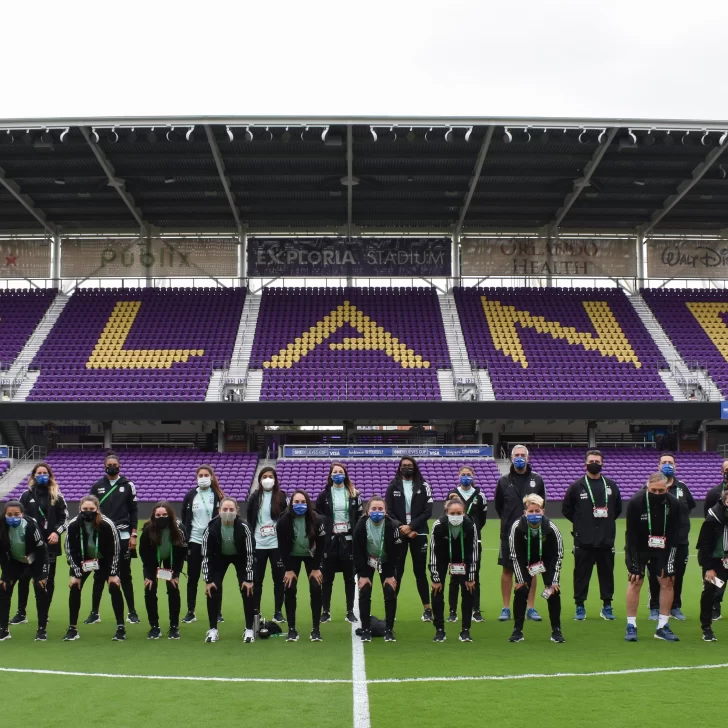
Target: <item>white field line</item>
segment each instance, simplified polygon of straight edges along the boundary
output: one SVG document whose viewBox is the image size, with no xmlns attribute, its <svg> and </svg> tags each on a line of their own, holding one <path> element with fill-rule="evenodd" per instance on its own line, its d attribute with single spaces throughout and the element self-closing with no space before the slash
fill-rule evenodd
<svg viewBox="0 0 728 728">
<path fill-rule="evenodd" d="M 355 634 L 356 624 L 352 624 L 351 630 L 352 638 L 352 678 L 353 700 L 353 728 L 370 728 L 371 724 L 365 662 L 364 647 L 360 637 Z M 360 625 L 358 593 L 354 607 L 355 614 Z"/>
</svg>

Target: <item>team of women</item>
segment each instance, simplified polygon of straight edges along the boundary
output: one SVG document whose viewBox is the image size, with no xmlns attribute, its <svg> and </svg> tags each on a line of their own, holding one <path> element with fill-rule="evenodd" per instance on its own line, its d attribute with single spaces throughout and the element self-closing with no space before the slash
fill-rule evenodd
<svg viewBox="0 0 728 728">
<path fill-rule="evenodd" d="M 471 642 L 471 622 L 483 620 L 480 601 L 481 534 L 489 505 L 483 491 L 476 485 L 473 467 L 463 466 L 446 502 L 443 515 L 429 528 L 433 507 L 432 492 L 413 457 L 403 457 L 384 496 L 374 495 L 364 504 L 343 463 L 331 463 L 325 487 L 313 503 L 305 489 L 296 489 L 287 497 L 274 467 L 263 467 L 248 498 L 246 518 L 241 517 L 236 499 L 225 496 L 211 465 L 198 467 L 195 486 L 186 493 L 179 518 L 169 501 L 154 503 L 150 517 L 138 535 L 135 485 L 121 475 L 119 458 L 111 452 L 105 459 L 105 474 L 79 502 L 79 514 L 69 521 L 67 504 L 47 462 L 35 465 L 23 496 L 7 502 L 0 523 L 0 640 L 10 639 L 10 625 L 27 622 L 27 604 L 32 581 L 38 617 L 36 641 L 47 641 L 48 612 L 55 593 L 56 568 L 63 533 L 69 570 L 69 625 L 63 640 L 78 640 L 82 589 L 93 574 L 92 610 L 84 624 L 99 622 L 99 602 L 107 585 L 116 625 L 113 640 L 126 640 L 126 623 L 138 623 L 129 559 L 138 551 L 144 578 L 144 602 L 149 623 L 148 640 L 164 637 L 158 609 L 158 587 L 164 581 L 169 613 L 167 639 L 180 640 L 180 624 L 196 621 L 199 578 L 203 578 L 208 620 L 206 643 L 221 639 L 223 581 L 230 566 L 235 572 L 245 617 L 244 643 L 252 643 L 261 632 L 261 600 L 269 565 L 274 605 L 271 623 L 287 623 L 287 641 L 298 641 L 297 601 L 299 580 L 305 570 L 311 611 L 310 641 L 322 641 L 321 624 L 331 621 L 333 582 L 340 572 L 344 583 L 346 621 L 356 624 L 355 597 L 358 590 L 361 641 L 372 640 L 371 601 L 377 573 L 383 592 L 385 615 L 383 641 L 394 642 L 397 604 L 409 551 L 424 622 L 433 622 L 436 643 L 446 640 L 446 623 L 460 620 L 459 641 Z M 560 531 L 544 514 L 545 499 L 536 492 L 516 494 L 522 506 L 513 523 L 506 523 L 508 560 L 498 559 L 515 577 L 512 642 L 522 641 L 525 618 L 540 620 L 530 596 L 538 574 L 542 575 L 554 643 L 562 642 L 560 586 L 564 549 Z M 702 546 L 710 609 L 728 567 L 728 490 L 705 519 L 712 546 Z M 512 474 L 530 473 L 521 453 L 514 448 Z M 186 562 L 186 612 L 183 617 L 180 580 Z M 15 617 L 9 620 L 12 595 L 17 589 L 18 605 Z M 608 508 L 607 484 L 604 478 L 605 506 L 593 510 Z M 647 513 L 652 490 L 648 482 Z"/>
</svg>

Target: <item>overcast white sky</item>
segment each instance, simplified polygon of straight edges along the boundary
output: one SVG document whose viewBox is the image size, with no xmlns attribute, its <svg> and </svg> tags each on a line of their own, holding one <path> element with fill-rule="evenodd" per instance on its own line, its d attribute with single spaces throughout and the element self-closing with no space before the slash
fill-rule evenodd
<svg viewBox="0 0 728 728">
<path fill-rule="evenodd" d="M 577 116 L 728 119 L 728 96 L 725 77 L 728 1 L 706 0 L 691 3 L 654 0 L 470 2 L 463 0 L 392 0 L 238 1 L 82 0 L 29 2 L 3 3 L 0 26 L 4 72 L 0 86 L 0 118 L 45 117 L 191 115 L 380 115 Z"/>
</svg>

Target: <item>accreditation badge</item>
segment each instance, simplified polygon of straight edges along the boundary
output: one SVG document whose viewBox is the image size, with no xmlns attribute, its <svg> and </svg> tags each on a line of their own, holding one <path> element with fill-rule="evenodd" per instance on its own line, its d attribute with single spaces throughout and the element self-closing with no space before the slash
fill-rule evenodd
<svg viewBox="0 0 728 728">
<path fill-rule="evenodd" d="M 454 576 L 465 575 L 466 573 L 466 565 L 463 563 L 451 563 L 449 566 L 450 574 Z"/>
<path fill-rule="evenodd" d="M 99 564 L 98 559 L 90 559 L 82 561 L 82 572 L 93 572 L 99 570 Z"/>
<path fill-rule="evenodd" d="M 666 549 L 666 536 L 650 536 L 648 540 L 648 547 L 655 549 Z"/>
<path fill-rule="evenodd" d="M 165 568 L 157 568 L 157 579 L 167 581 L 171 581 L 173 578 L 173 573 L 171 569 Z"/>
<path fill-rule="evenodd" d="M 260 528 L 260 533 L 262 537 L 267 537 L 276 535 L 276 530 L 275 525 L 269 524 L 267 525 L 262 525 Z"/>
<path fill-rule="evenodd" d="M 608 507 L 593 507 L 593 513 L 595 518 L 608 518 Z"/>
<path fill-rule="evenodd" d="M 342 522 L 335 522 L 333 528 L 333 534 L 343 534 L 348 533 L 349 529 L 349 523 L 346 521 Z"/>
<path fill-rule="evenodd" d="M 538 562 L 528 566 L 528 571 L 529 575 L 534 576 L 540 573 L 545 573 L 546 570 L 543 562 Z"/>
</svg>

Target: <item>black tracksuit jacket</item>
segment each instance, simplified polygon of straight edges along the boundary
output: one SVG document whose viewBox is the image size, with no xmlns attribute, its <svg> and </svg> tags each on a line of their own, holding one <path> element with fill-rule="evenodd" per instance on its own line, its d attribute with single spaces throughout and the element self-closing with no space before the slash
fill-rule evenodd
<svg viewBox="0 0 728 728">
<path fill-rule="evenodd" d="M 698 562 L 704 571 L 712 570 L 716 571 L 722 568 L 722 559 L 728 557 L 728 521 L 724 514 L 724 508 L 721 504 L 709 509 L 708 515 L 702 525 L 698 540 Z M 723 557 L 713 556 L 717 546 L 722 546 Z"/>
<path fill-rule="evenodd" d="M 24 513 L 22 517 L 26 523 L 26 528 L 24 536 L 26 557 L 34 556 L 33 562 L 30 566 L 33 578 L 36 582 L 48 578 L 49 568 L 48 549 L 39 527 L 35 520 Z M 0 543 L 0 576 L 3 581 L 15 580 L 18 574 L 12 575 L 11 569 L 22 568 L 22 563 L 16 560 L 11 553 L 10 544 Z"/>
<path fill-rule="evenodd" d="M 316 511 L 324 520 L 324 525 L 326 533 L 325 553 L 333 555 L 336 550 L 339 534 L 333 534 L 334 520 L 334 515 L 332 487 L 327 485 L 317 498 L 315 506 Z M 349 535 L 353 535 L 354 530 L 358 521 L 362 514 L 363 507 L 361 498 L 358 492 L 353 496 L 347 493 L 348 509 Z"/>
<path fill-rule="evenodd" d="M 263 488 L 255 487 L 249 494 L 247 502 L 247 506 L 246 519 L 254 539 L 261 502 L 265 492 Z M 288 499 L 285 493 L 279 489 L 281 509 L 278 518 L 282 516 L 287 506 Z"/>
<path fill-rule="evenodd" d="M 68 508 L 65 500 L 62 495 L 58 495 L 55 504 L 51 504 L 48 493 L 40 494 L 36 487 L 23 492 L 19 499 L 23 505 L 24 513 L 35 519 L 46 543 L 49 536 L 54 532 L 58 534 L 60 540 L 55 544 L 47 544 L 49 556 L 53 558 L 61 555 L 61 535 L 67 530 L 68 522 Z M 44 516 L 40 515 L 42 509 Z"/>
<path fill-rule="evenodd" d="M 297 557 L 291 554 L 294 544 L 294 517 L 287 509 L 277 521 L 276 528 L 280 557 L 287 571 L 292 570 L 292 559 Z M 314 512 L 315 528 L 315 538 L 309 544 L 314 571 L 322 568 L 326 542 L 326 535 L 323 517 Z"/>
<path fill-rule="evenodd" d="M 465 563 L 465 572 L 466 581 L 475 581 L 478 552 L 478 539 L 476 526 L 471 518 L 467 516 L 463 519 L 462 527 L 464 553 L 461 553 L 461 544 L 460 537 L 451 539 L 447 514 L 443 514 L 434 524 L 430 536 L 430 558 L 429 565 L 432 583 L 442 583 L 447 575 L 450 562 L 450 552 L 452 548 L 452 563 Z"/>
<path fill-rule="evenodd" d="M 118 531 L 112 520 L 103 515 L 99 530 L 98 549 L 101 556 L 96 558 L 107 567 L 109 576 L 117 576 L 119 567 L 120 543 Z M 65 545 L 71 576 L 78 578 L 83 576 L 82 564 L 81 539 L 86 537 L 84 521 L 78 516 L 69 522 Z"/>
<path fill-rule="evenodd" d="M 91 486 L 90 494 L 96 496 L 100 503 L 105 495 L 114 490 L 101 504 L 101 511 L 103 515 L 113 521 L 119 531 L 129 531 L 136 530 L 138 519 L 138 507 L 135 485 L 123 475 L 119 475 L 116 487 L 112 486 L 107 476 L 102 477 Z"/>
<path fill-rule="evenodd" d="M 626 529 L 625 552 L 628 571 L 633 574 L 641 574 L 642 565 L 639 554 L 662 553 L 662 549 L 649 549 L 648 544 L 649 533 L 647 514 L 646 488 L 642 488 L 629 501 L 626 511 Z M 664 507 L 656 504 L 655 496 L 650 495 L 650 504 L 652 523 L 652 536 L 666 536 L 666 548 L 668 556 L 667 569 L 667 575 L 675 574 L 675 567 L 674 562 L 681 522 L 681 511 L 679 502 L 669 491 L 666 495 L 666 503 L 668 507 L 667 524 L 665 529 Z"/>
<path fill-rule="evenodd" d="M 155 580 L 157 577 L 157 568 L 163 565 L 157 561 L 157 545 L 152 542 L 150 534 L 151 526 L 151 522 L 147 522 L 143 527 L 139 541 L 139 556 L 141 560 L 143 569 L 143 575 L 145 579 Z M 183 569 L 187 551 L 187 546 L 184 540 L 184 532 L 182 524 L 178 519 L 177 524 L 183 537 L 183 541 L 181 545 L 171 544 L 171 566 L 173 574 L 173 578 L 178 578 Z"/>
<path fill-rule="evenodd" d="M 517 583 L 525 583 L 529 565 L 537 563 L 539 559 L 539 550 L 538 539 L 533 536 L 538 533 L 537 529 L 532 529 L 527 522 L 526 515 L 523 516 L 512 524 L 509 533 L 509 547 L 514 573 Z M 545 579 L 551 578 L 551 584 L 559 584 L 560 574 L 564 553 L 563 541 L 560 531 L 553 521 L 544 516 L 541 523 L 541 529 L 543 542 L 542 549 L 542 560 L 546 570 L 543 575 Z M 528 557 L 528 545 L 527 538 L 531 538 L 530 563 Z"/>
<path fill-rule="evenodd" d="M 191 534 L 193 518 L 193 505 L 194 499 L 200 490 L 196 485 L 186 493 L 184 498 L 180 515 L 184 533 L 187 540 L 189 541 Z M 219 514 L 220 500 L 212 489 L 211 491 L 214 497 L 211 517 L 214 518 Z"/>
<path fill-rule="evenodd" d="M 407 548 L 399 529 L 401 524 L 387 515 L 384 520 L 384 546 L 385 558 L 380 565 L 383 578 L 393 577 L 398 580 L 398 569 L 403 549 Z M 368 518 L 362 517 L 358 522 L 354 532 L 353 541 L 354 563 L 357 574 L 361 575 L 366 573 L 368 568 L 368 555 L 366 525 Z"/>
<path fill-rule="evenodd" d="M 520 519 L 524 512 L 523 498 L 530 494 L 536 494 L 546 500 L 546 492 L 544 482 L 540 475 L 532 470 L 528 463 L 524 473 L 517 473 L 512 463 L 508 475 L 502 476 L 498 481 L 495 494 L 495 509 L 501 520 L 501 538 L 509 535 L 511 525 Z"/>
<path fill-rule="evenodd" d="M 689 545 L 690 521 L 690 513 L 695 508 L 696 504 L 691 492 L 685 483 L 675 478 L 671 486 L 668 487 L 668 492 L 674 496 L 679 501 L 681 517 L 677 545 Z"/>
<path fill-rule="evenodd" d="M 723 480 L 707 492 L 704 503 L 704 514 L 707 519 L 710 509 L 719 503 L 723 492 L 728 488 L 728 480 Z"/>
<path fill-rule="evenodd" d="M 589 483 L 595 503 L 594 504 L 589 496 L 584 476 L 575 481 L 568 489 L 562 503 L 562 515 L 573 524 L 574 545 L 578 547 L 597 548 L 613 548 L 616 534 L 616 520 L 622 512 L 622 503 L 619 488 L 614 480 L 603 475 L 596 479 L 589 479 Z M 596 518 L 593 511 L 594 507 L 603 507 L 606 502 L 608 509 L 608 518 Z"/>
<path fill-rule="evenodd" d="M 447 498 L 454 494 L 464 501 L 466 514 L 472 519 L 475 525 L 479 539 L 487 518 L 488 502 L 486 494 L 478 487 L 473 486 L 469 497 L 465 498 L 457 488 L 454 488 L 449 491 Z"/>
<path fill-rule="evenodd" d="M 386 492 L 385 499 L 387 512 L 396 520 L 404 525 L 409 525 L 411 529 L 419 534 L 428 534 L 428 521 L 432 517 L 433 503 L 432 491 L 428 482 L 423 480 L 421 485 L 413 484 L 413 492 L 410 506 L 411 510 L 411 522 L 407 524 L 406 517 L 406 501 L 402 484 L 402 479 L 399 475 L 390 482 Z"/>
<path fill-rule="evenodd" d="M 237 576 L 238 583 L 254 582 L 254 557 L 253 540 L 250 527 L 238 516 L 234 523 L 234 539 L 236 546 L 236 554 L 233 558 Z M 203 537 L 202 550 L 202 573 L 206 584 L 213 583 L 217 565 L 223 557 L 221 544 L 222 540 L 222 523 L 219 516 L 210 521 Z"/>
</svg>

